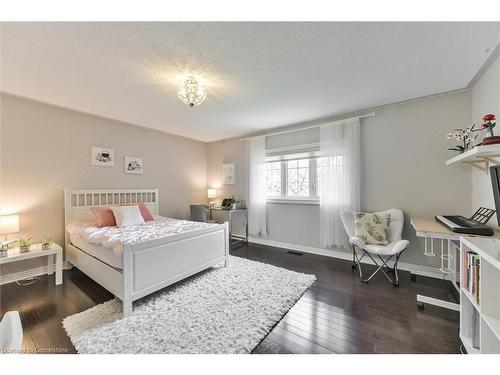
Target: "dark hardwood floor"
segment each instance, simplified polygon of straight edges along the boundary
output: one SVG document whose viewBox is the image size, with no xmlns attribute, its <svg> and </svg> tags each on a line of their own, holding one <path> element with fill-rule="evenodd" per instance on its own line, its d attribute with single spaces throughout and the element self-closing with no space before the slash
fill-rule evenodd
<svg viewBox="0 0 500 375">
<path fill-rule="evenodd" d="M 254 349 L 253 353 L 459 353 L 460 342 L 458 337 L 459 313 L 430 306 L 421 311 L 416 308 L 416 294 L 420 293 L 439 298 L 453 299 L 452 287 L 449 282 L 417 276 L 417 282 L 411 282 L 409 272 L 400 271 L 400 287 L 394 288 L 380 273 L 367 284 L 361 283 L 357 272 L 352 272 L 351 262 L 309 254 L 298 255 L 288 254 L 286 250 L 262 245 L 251 244 L 232 251 L 233 255 L 263 262 L 301 272 L 316 274 L 317 280 L 258 346 Z M 58 287 L 54 286 L 54 276 L 41 276 L 38 282 L 23 287 L 13 283 L 0 286 L 0 317 L 8 310 L 19 310 L 24 328 L 24 349 L 28 352 L 55 353 L 76 353 L 60 322 L 66 317 L 113 298 L 112 295 L 78 270 L 74 268 L 64 272 L 64 284 Z"/>
</svg>

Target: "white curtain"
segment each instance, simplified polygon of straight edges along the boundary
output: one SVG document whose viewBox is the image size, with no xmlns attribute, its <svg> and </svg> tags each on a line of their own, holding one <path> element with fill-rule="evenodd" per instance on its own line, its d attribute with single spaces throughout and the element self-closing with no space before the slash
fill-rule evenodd
<svg viewBox="0 0 500 375">
<path fill-rule="evenodd" d="M 248 229 L 250 235 L 267 236 L 266 221 L 266 205 L 265 182 L 265 136 L 251 138 L 247 141 L 248 179 Z"/>
<path fill-rule="evenodd" d="M 359 154 L 360 150 L 359 142 L 360 136 L 360 128 L 359 119 L 342 121 L 320 127 L 320 153 L 324 160 L 326 166 L 321 178 L 320 203 L 320 238 L 322 247 L 342 247 L 348 242 L 340 217 L 340 211 L 345 210 L 359 211 L 360 202 L 360 158 Z"/>
</svg>

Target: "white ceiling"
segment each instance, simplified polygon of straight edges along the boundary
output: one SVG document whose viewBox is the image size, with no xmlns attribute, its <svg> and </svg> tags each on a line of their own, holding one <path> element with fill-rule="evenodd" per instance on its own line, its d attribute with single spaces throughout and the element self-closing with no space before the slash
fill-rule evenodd
<svg viewBox="0 0 500 375">
<path fill-rule="evenodd" d="M 1 69 L 2 91 L 205 141 L 232 137 L 274 127 L 287 125 L 466 87 L 500 40 L 500 23 L 163 23 L 2 23 Z M 207 84 L 207 100 L 198 107 L 189 108 L 176 97 L 176 80 L 185 72 L 198 73 Z"/>
</svg>

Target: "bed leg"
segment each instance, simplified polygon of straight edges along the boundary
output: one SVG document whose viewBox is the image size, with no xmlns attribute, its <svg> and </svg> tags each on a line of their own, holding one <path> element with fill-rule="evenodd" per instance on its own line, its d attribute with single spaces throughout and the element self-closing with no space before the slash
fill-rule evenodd
<svg viewBox="0 0 500 375">
<path fill-rule="evenodd" d="M 230 241 L 231 241 L 230 237 L 231 235 L 229 229 L 229 223 L 227 222 L 224 223 L 225 227 L 225 242 L 224 247 L 225 245 L 225 267 L 228 267 L 229 263 L 230 251 Z"/>
<path fill-rule="evenodd" d="M 125 244 L 123 247 L 123 310 L 123 315 L 128 316 L 132 314 L 133 307 L 132 290 L 131 286 L 132 284 L 132 274 L 133 270 L 132 257 L 132 251 L 131 244 Z"/>
</svg>

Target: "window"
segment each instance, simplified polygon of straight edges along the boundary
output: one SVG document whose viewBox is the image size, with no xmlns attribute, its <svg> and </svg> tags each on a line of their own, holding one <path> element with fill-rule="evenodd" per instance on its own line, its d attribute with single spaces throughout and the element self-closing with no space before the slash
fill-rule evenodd
<svg viewBox="0 0 500 375">
<path fill-rule="evenodd" d="M 286 187 L 287 193 L 286 195 L 290 197 L 306 197 L 310 196 L 310 188 L 309 169 L 310 159 L 300 159 L 298 160 L 292 160 L 286 161 L 287 180 Z"/>
<path fill-rule="evenodd" d="M 269 197 L 280 197 L 282 190 L 281 183 L 282 169 L 281 162 L 267 162 L 266 165 L 266 195 Z"/>
<path fill-rule="evenodd" d="M 322 186 L 324 182 L 324 174 L 328 167 L 328 158 L 322 157 L 305 158 L 266 162 L 266 195 L 270 199 L 318 201 Z M 333 172 L 342 172 L 342 156 L 337 156 L 333 158 Z"/>
</svg>

